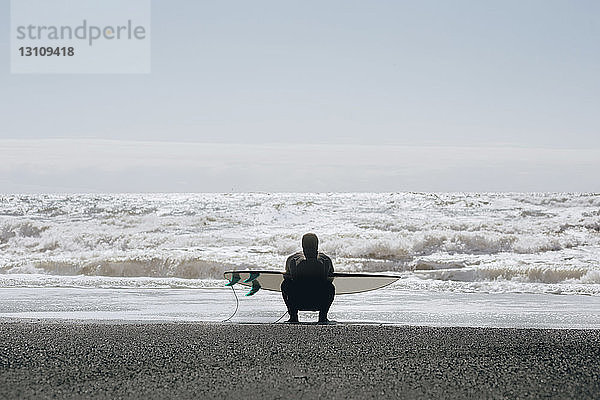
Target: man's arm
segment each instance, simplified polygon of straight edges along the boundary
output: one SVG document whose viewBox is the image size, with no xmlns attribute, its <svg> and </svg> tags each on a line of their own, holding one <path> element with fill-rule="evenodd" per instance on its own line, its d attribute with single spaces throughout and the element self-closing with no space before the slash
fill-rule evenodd
<svg viewBox="0 0 600 400">
<path fill-rule="evenodd" d="M 334 270 L 332 261 L 330 257 L 324 254 L 322 259 L 324 266 L 325 271 L 324 271 L 327 277 L 327 280 L 331 282 L 333 281 L 333 276 Z"/>
<path fill-rule="evenodd" d="M 296 265 L 296 262 L 297 254 L 293 254 L 288 257 L 286 261 L 285 268 L 284 279 L 287 279 L 292 278 L 293 270 Z"/>
</svg>

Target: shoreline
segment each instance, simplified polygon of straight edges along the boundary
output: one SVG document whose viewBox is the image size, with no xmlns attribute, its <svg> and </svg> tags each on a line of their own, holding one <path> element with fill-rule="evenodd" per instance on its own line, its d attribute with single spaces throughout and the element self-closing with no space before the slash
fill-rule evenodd
<svg viewBox="0 0 600 400">
<path fill-rule="evenodd" d="M 180 326 L 184 325 L 205 326 L 271 326 L 275 325 L 290 326 L 325 326 L 332 327 L 339 326 L 392 327 L 396 328 L 451 329 L 479 329 L 533 331 L 579 331 L 600 332 L 600 328 L 574 327 L 525 327 L 462 325 L 458 326 L 434 325 L 369 321 L 348 321 L 332 320 L 327 324 L 319 325 L 316 319 L 309 321 L 302 320 L 297 324 L 289 324 L 284 321 L 289 317 L 287 315 L 279 321 L 275 322 L 225 321 L 202 321 L 147 319 L 102 319 L 52 318 L 0 317 L 0 328 L 4 325 L 17 324 L 63 325 L 67 324 L 78 325 L 149 325 Z"/>
<path fill-rule="evenodd" d="M 239 293 L 237 302 L 230 288 L 223 288 L 207 290 L 183 289 L 129 289 L 15 288 L 0 290 L 0 321 L 10 321 L 59 319 L 64 322 L 81 320 L 94 321 L 123 321 L 160 323 L 170 321 L 195 323 L 224 321 L 238 308 L 231 322 L 240 323 L 254 322 L 267 323 L 274 322 L 284 314 L 286 309 L 280 293 L 260 292 L 251 297 L 246 297 Z M 353 323 L 376 323 L 415 326 L 537 328 L 557 328 L 600 329 L 600 296 L 533 294 L 496 294 L 408 291 L 383 288 L 375 292 L 338 296 L 334 301 L 329 314 L 331 319 Z M 316 320 L 316 313 L 307 313 L 301 320 Z"/>
<path fill-rule="evenodd" d="M 90 398 L 218 398 L 254 395 L 267 398 L 455 398 L 474 397 L 497 398 L 599 398 L 600 391 L 600 330 L 437 327 L 355 324 L 317 325 L 200 323 L 167 323 L 87 321 L 81 323 L 56 321 L 0 322 L 0 398 L 75 398 L 84 396 Z"/>
</svg>

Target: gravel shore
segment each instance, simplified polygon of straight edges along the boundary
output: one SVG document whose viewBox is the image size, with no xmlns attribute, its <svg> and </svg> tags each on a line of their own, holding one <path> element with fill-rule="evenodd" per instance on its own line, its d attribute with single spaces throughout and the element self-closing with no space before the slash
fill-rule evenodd
<svg viewBox="0 0 600 400">
<path fill-rule="evenodd" d="M 451 398 L 600 398 L 600 330 L 542 330 L 520 329 L 406 327 L 370 325 L 319 325 L 155 324 L 126 324 L 47 322 L 0 323 L 0 398 L 178 398 Z"/>
</svg>

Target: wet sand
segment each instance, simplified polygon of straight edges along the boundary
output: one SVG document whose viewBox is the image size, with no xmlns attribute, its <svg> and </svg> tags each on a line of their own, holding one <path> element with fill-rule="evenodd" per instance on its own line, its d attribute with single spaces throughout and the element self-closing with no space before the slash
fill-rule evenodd
<svg viewBox="0 0 600 400">
<path fill-rule="evenodd" d="M 600 330 L 556 330 L 406 327 L 369 325 L 307 325 L 165 324 L 132 324 L 49 322 L 0 323 L 0 398 L 186 398 L 503 398 L 600 398 Z"/>
</svg>

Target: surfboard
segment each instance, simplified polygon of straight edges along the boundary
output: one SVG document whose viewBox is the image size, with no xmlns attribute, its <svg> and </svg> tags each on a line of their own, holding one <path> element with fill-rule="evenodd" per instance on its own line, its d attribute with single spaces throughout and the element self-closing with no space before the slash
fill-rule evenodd
<svg viewBox="0 0 600 400">
<path fill-rule="evenodd" d="M 391 284 L 399 279 L 399 276 L 381 274 L 359 273 L 341 273 L 333 273 L 333 284 L 335 287 L 336 294 L 347 294 L 364 292 L 381 288 Z M 273 291 L 279 291 L 284 278 L 284 271 L 256 270 L 242 270 L 240 271 L 228 271 L 224 272 L 224 277 L 229 281 L 225 286 L 232 286 L 236 284 L 241 284 L 252 288 L 245 296 L 251 296 L 261 289 Z"/>
</svg>

